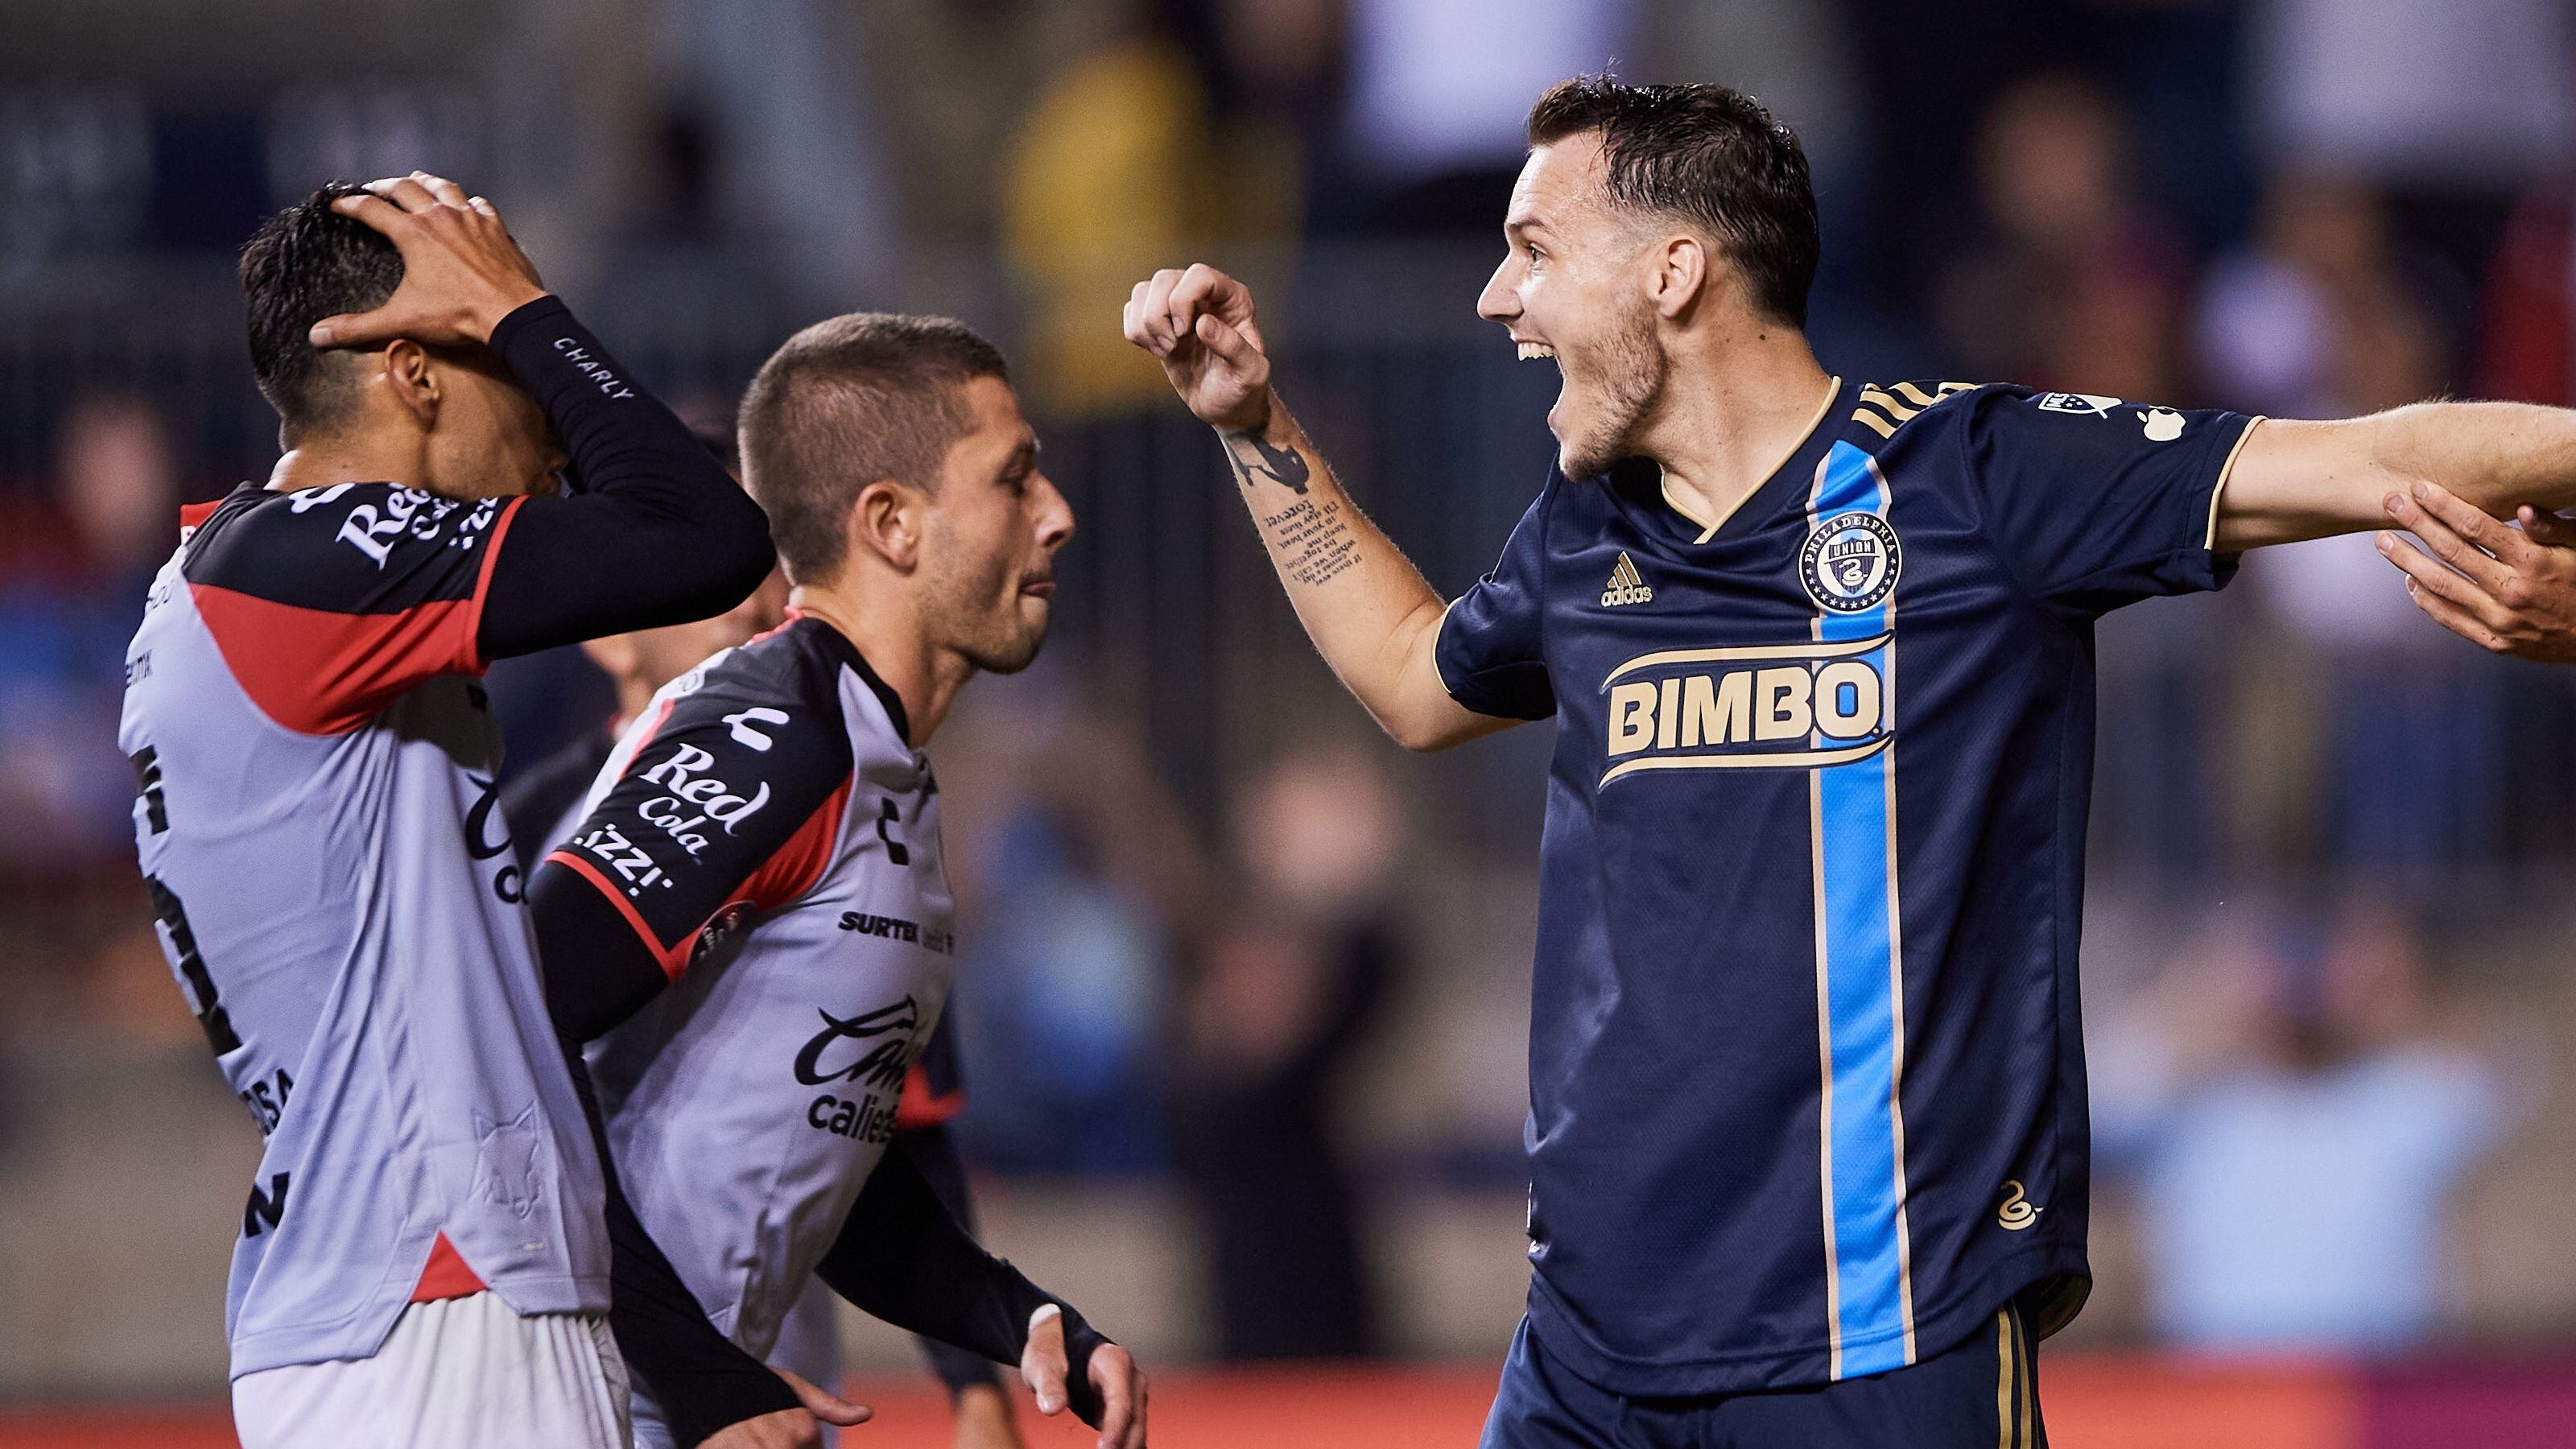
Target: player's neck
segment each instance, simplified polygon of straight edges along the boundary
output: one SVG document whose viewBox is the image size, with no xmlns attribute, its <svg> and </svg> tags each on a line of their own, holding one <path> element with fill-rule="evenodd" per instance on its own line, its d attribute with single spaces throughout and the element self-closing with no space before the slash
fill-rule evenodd
<svg viewBox="0 0 2576 1449">
<path fill-rule="evenodd" d="M 1662 465 L 1666 493 L 1691 516 L 1712 529 L 1723 522 L 1797 451 L 1821 416 L 1834 382 L 1817 362 L 1802 333 L 1775 325 L 1754 324 L 1744 333 L 1674 357 L 1662 401 L 1639 438 L 1639 450 Z"/>
<path fill-rule="evenodd" d="M 414 487 L 424 486 L 427 467 L 425 439 L 417 433 L 398 434 L 387 429 L 351 430 L 326 436 L 303 436 L 278 459 L 267 485 L 272 490 L 288 491 L 354 482 L 385 482 Z"/>
<path fill-rule="evenodd" d="M 798 585 L 790 591 L 790 609 L 822 622 L 840 632 L 903 703 L 909 727 L 909 745 L 925 747 L 953 705 L 958 691 L 975 670 L 965 661 L 932 645 L 910 601 L 878 592 L 823 585 Z"/>
</svg>

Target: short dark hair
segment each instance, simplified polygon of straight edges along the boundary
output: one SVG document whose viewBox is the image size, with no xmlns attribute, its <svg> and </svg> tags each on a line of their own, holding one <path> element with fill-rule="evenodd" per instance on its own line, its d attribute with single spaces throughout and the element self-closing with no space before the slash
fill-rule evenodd
<svg viewBox="0 0 2576 1449">
<path fill-rule="evenodd" d="M 1527 138 L 1533 147 L 1596 131 L 1602 138 L 1609 197 L 1616 208 L 1676 216 L 1707 228 L 1745 278 L 1757 309 L 1802 329 L 1821 244 L 1808 161 L 1795 134 L 1748 95 L 1709 83 L 1629 86 L 1605 74 L 1571 78 L 1549 89 L 1528 113 Z"/>
<path fill-rule="evenodd" d="M 1009 380 L 1001 351 L 966 325 L 951 318 L 856 312 L 818 322 L 793 336 L 764 363 L 744 396 L 738 422 L 746 485 L 768 514 L 779 556 L 793 582 L 831 578 L 844 560 L 847 511 L 867 483 L 887 479 L 934 491 L 948 451 L 969 429 L 970 419 L 958 390 L 977 376 Z"/>
<path fill-rule="evenodd" d="M 295 205 L 268 217 L 242 249 L 239 266 L 252 364 L 258 388 L 292 433 L 335 423 L 355 400 L 354 392 L 309 339 L 310 327 L 327 316 L 372 310 L 390 298 L 404 276 L 404 263 L 392 242 L 371 227 L 331 210 L 334 200 L 363 193 L 355 184 L 333 181 Z"/>
</svg>

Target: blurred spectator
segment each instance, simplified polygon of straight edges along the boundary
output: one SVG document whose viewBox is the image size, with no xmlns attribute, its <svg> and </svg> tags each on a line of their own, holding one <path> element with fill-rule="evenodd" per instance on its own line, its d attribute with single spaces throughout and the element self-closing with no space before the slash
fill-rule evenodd
<svg viewBox="0 0 2576 1449">
<path fill-rule="evenodd" d="M 2468 287 L 2480 282 L 2514 196 L 2525 184 L 2563 169 L 2576 109 L 2571 89 L 2569 11 L 2560 0 L 2268 0 L 2255 9 L 2246 97 L 2257 150 L 2273 168 L 2342 173 L 2376 182 L 2398 198 L 2402 230 L 2440 255 Z"/>
<path fill-rule="evenodd" d="M 1048 697 L 1049 677 L 991 681 L 946 727 L 939 750 L 945 861 L 959 908 L 959 954 L 953 991 L 963 1025 L 958 1046 L 973 1093 L 956 1129 L 966 1157 L 1004 1173 L 1133 1173 L 1163 1166 L 1161 1031 L 1168 973 L 1205 901 L 1203 861 L 1131 736 Z"/>
<path fill-rule="evenodd" d="M 2126 1020 L 2105 1030 L 2094 1101 L 2097 1140 L 2111 1165 L 2127 1167 L 2141 1192 L 2152 1318 L 2161 1337 L 2199 1349 L 2393 1352 L 2421 1345 L 2440 1319 L 2445 1217 L 2455 1188 L 2510 1132 L 2521 1105 L 2488 1052 L 2440 1029 L 2423 987 L 2423 942 L 2409 921 L 2358 893 L 2345 899 L 2319 940 L 2230 919 L 2207 929 Z"/>
<path fill-rule="evenodd" d="M 2482 291 L 2472 390 L 2478 396 L 2561 405 L 2576 404 L 2576 296 L 2576 204 L 2563 184 L 2538 188 L 2518 205 Z"/>
<path fill-rule="evenodd" d="M 2415 882 L 2437 861 L 2481 861 L 2494 844 L 2501 766 L 2494 673 L 2420 616 L 2364 533 L 2263 551 L 2245 567 L 2245 585 L 2286 628 L 2292 643 L 2277 669 L 2306 687 L 2266 686 L 2286 708 L 2304 695 L 2317 713 L 2303 734 L 2314 743 L 2315 798 L 2287 797 L 2320 831 L 2330 861 Z M 2199 367 L 2219 403 L 2250 412 L 2311 419 L 2353 416 L 2420 400 L 2441 391 L 2446 346 L 2436 301 L 2439 276 L 2392 235 L 2384 205 L 2370 188 L 2345 178 L 2293 174 L 2270 183 L 2252 248 L 2214 263 L 2202 291 L 2196 328 Z"/>
<path fill-rule="evenodd" d="M 15 827 L 0 836 L 0 864 L 31 878 L 55 877 L 123 855 L 130 847 L 134 776 L 115 746 L 125 647 L 139 620 L 151 577 L 176 544 L 179 489 L 168 437 L 159 413 L 142 400 L 122 395 L 95 395 L 74 402 L 60 429 L 51 509 L 21 517 L 11 530 L 9 570 L 0 583 L 0 814 Z"/>
<path fill-rule="evenodd" d="M 2098 87 L 2074 76 L 2052 75 L 2027 80 L 2002 93 L 1986 115 L 1975 154 L 1983 236 L 1943 280 L 1938 303 L 1943 338 L 1963 376 L 2131 398 L 2178 400 L 2175 342 L 2184 299 L 2182 262 L 2134 192 L 2119 120 Z"/>
<path fill-rule="evenodd" d="M 1383 1004 L 1403 958 L 1389 874 L 1400 854 L 1405 827 L 1383 774 L 1357 750 L 1328 748 L 1295 753 L 1272 767 L 1248 791 L 1235 833 L 1252 900 L 1212 933 L 1180 1005 L 1174 1108 L 1177 1162 L 1212 1242 L 1220 1356 L 1230 1359 L 1303 1359 L 1370 1356 L 1381 1348 L 1358 1205 L 1333 1092 Z"/>
<path fill-rule="evenodd" d="M 1352 150 L 1388 200 L 1381 225 L 1393 230 L 1491 232 L 1499 227 L 1510 181 L 1524 159 L 1526 113 L 1546 88 L 1575 74 L 1603 70 L 1631 53 L 1640 18 L 1641 0 L 1351 0 L 1351 81 L 1347 122 Z"/>
<path fill-rule="evenodd" d="M 1237 115 L 1221 126 L 1197 58 L 1162 28 L 1141 25 L 1069 59 L 1043 83 L 1019 121 L 1005 157 L 1001 211 L 1006 256 L 1029 301 L 1027 377 L 1035 394 L 1060 412 L 1116 411 L 1160 401 L 1166 390 L 1154 360 L 1125 343 L 1115 323 L 1134 283 L 1162 267 L 1188 265 L 1192 251 L 1213 242 L 1291 238 L 1300 225 L 1302 186 L 1294 132 L 1259 115 Z"/>
</svg>

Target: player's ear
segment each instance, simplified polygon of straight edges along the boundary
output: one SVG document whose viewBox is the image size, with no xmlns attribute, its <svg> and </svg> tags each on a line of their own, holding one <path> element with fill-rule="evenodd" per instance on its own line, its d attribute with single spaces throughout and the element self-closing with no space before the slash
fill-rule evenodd
<svg viewBox="0 0 2576 1449">
<path fill-rule="evenodd" d="M 1649 249 L 1651 269 L 1648 283 L 1650 299 L 1659 314 L 1669 320 L 1685 320 L 1711 283 L 1708 250 L 1698 237 L 1675 233 Z"/>
<path fill-rule="evenodd" d="M 438 367 L 428 350 L 410 339 L 395 339 L 381 354 L 378 377 L 393 399 L 415 418 L 424 431 L 434 425 L 441 395 Z"/>
<path fill-rule="evenodd" d="M 879 479 L 863 486 L 855 498 L 846 522 L 848 548 L 853 552 L 864 550 L 880 557 L 900 571 L 909 572 L 918 565 L 921 545 L 922 500 L 916 492 L 895 481 Z"/>
</svg>

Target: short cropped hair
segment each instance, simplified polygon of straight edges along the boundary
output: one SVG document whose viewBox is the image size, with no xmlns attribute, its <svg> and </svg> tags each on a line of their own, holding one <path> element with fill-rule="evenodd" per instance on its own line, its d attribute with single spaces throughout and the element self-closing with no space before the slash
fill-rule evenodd
<svg viewBox="0 0 2576 1449">
<path fill-rule="evenodd" d="M 1627 86 L 1606 75 L 1575 77 L 1551 87 L 1527 116 L 1527 138 L 1534 148 L 1588 132 L 1601 135 L 1610 203 L 1616 209 L 1675 217 L 1705 228 L 1746 280 L 1755 309 L 1789 325 L 1803 329 L 1821 245 L 1809 163 L 1795 134 L 1749 96 L 1713 83 Z"/>
<path fill-rule="evenodd" d="M 747 487 L 767 512 L 779 555 L 791 581 L 823 581 L 836 574 L 847 551 L 847 513 L 866 484 L 887 479 L 935 492 L 945 457 L 971 425 L 961 388 L 975 377 L 1009 378 L 1005 359 L 994 345 L 954 318 L 854 312 L 817 323 L 794 335 L 763 364 L 744 396 L 737 424 Z"/>
<path fill-rule="evenodd" d="M 297 204 L 266 218 L 242 250 L 239 263 L 252 365 L 258 388 L 292 434 L 327 427 L 341 420 L 357 399 L 349 375 L 309 341 L 310 328 L 327 316 L 373 310 L 390 298 L 404 276 L 404 264 L 393 243 L 370 226 L 331 210 L 336 199 L 364 193 L 354 184 L 333 181 Z"/>
</svg>

